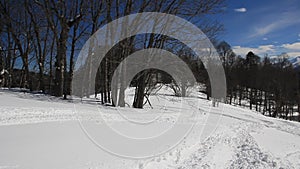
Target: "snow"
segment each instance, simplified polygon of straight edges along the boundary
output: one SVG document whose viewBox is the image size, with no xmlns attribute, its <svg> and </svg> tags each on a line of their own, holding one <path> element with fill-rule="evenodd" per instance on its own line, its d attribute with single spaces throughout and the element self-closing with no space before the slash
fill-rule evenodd
<svg viewBox="0 0 300 169">
<path fill-rule="evenodd" d="M 0 73 L 0 75 L 4 75 L 5 73 L 9 74 L 9 72 L 7 71 L 8 70 L 2 69 Z"/>
<path fill-rule="evenodd" d="M 183 169 L 208 168 L 300 168 L 300 123 L 266 117 L 257 112 L 220 103 L 218 107 L 211 107 L 211 102 L 204 99 L 205 95 L 197 92 L 198 89 L 192 89 L 190 97 L 183 98 L 172 96 L 172 91 L 167 88 L 163 88 L 155 95 L 150 97 L 153 109 L 148 104 L 144 110 L 138 110 L 127 107 L 123 108 L 117 108 L 99 105 L 99 100 L 85 98 L 82 102 L 77 98 L 73 98 L 73 101 L 60 99 L 41 94 L 36 94 L 4 89 L 0 91 L 0 168 L 23 168 L 21 169 L 50 168 L 76 169 L 85 168 L 94 169 L 99 168 L 103 169 L 110 168 L 150 169 L 157 168 Z M 157 131 L 164 131 L 170 129 L 178 119 L 181 112 L 185 113 L 179 124 L 183 125 L 198 121 L 190 133 L 174 148 L 160 155 L 149 158 L 141 159 L 122 158 L 109 153 L 95 145 L 87 136 L 78 120 L 94 128 L 93 124 L 104 127 L 103 118 L 110 125 L 121 133 L 133 137 L 149 137 Z M 153 128 L 141 127 L 134 125 L 124 128 L 126 121 L 119 113 L 130 120 L 135 121 L 150 122 Z M 133 89 L 128 89 L 126 93 L 126 102 L 131 103 Z M 95 129 L 95 133 L 100 132 L 99 137 L 104 136 L 105 131 Z M 118 139 L 110 141 L 118 144 Z M 154 151 L 150 144 L 149 151 Z M 102 116 L 98 115 L 101 110 Z M 143 117 L 137 116 L 142 113 Z M 151 119 L 156 119 L 154 123 Z"/>
<path fill-rule="evenodd" d="M 294 57 L 288 60 L 292 63 L 293 67 L 297 68 L 298 66 L 299 68 L 300 60 L 300 56 L 295 56 L 297 57 Z"/>
<path fill-rule="evenodd" d="M 295 135 L 272 128 L 264 128 L 263 130 L 258 133 L 256 133 L 252 134 L 255 139 L 260 147 L 264 150 L 272 153 L 273 156 L 277 158 L 285 159 L 287 162 L 292 164 L 296 168 L 300 168 L 300 144 L 299 146 L 300 139 L 299 135 Z"/>
</svg>

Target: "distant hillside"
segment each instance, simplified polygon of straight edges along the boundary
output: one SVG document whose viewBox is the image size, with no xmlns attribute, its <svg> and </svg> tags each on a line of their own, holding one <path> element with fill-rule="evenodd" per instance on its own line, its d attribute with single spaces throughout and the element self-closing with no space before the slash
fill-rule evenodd
<svg viewBox="0 0 300 169">
<path fill-rule="evenodd" d="M 300 56 L 296 56 L 298 57 L 294 57 L 288 60 L 294 65 L 292 66 L 298 70 L 300 70 Z"/>
</svg>

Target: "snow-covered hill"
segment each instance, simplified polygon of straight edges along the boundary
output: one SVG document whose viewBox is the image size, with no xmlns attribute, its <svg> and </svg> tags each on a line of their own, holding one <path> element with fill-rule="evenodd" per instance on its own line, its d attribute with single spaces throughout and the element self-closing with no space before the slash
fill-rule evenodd
<svg viewBox="0 0 300 169">
<path fill-rule="evenodd" d="M 35 169 L 45 168 L 54 169 L 77 169 L 82 168 L 93 169 L 97 168 L 104 169 L 109 168 L 113 169 L 118 168 L 142 169 L 167 168 L 187 169 L 204 168 L 300 168 L 300 123 L 266 117 L 256 112 L 220 103 L 219 107 L 211 107 L 211 101 L 204 100 L 205 96 L 194 91 L 189 97 L 182 99 L 169 95 L 165 91 L 150 98 L 154 109 L 148 107 L 144 110 L 133 110 L 129 107 L 116 110 L 114 107 L 98 106 L 97 100 L 85 98 L 82 102 L 75 98 L 74 103 L 43 95 L 0 90 L 0 169 L 18 168 Z M 200 121 L 178 146 L 161 155 L 144 159 L 127 159 L 118 157 L 100 149 L 92 142 L 83 130 L 77 120 L 93 123 L 97 122 L 101 129 L 102 125 L 98 112 L 94 112 L 96 106 L 99 110 L 105 112 L 102 118 L 120 125 L 122 129 L 123 120 L 117 112 L 121 111 L 126 114 L 145 113 L 150 116 L 159 110 L 165 111 L 156 124 L 172 124 L 177 119 L 176 114 L 182 110 L 186 115 L 193 111 L 196 115 L 191 116 L 192 120 Z M 149 133 L 137 128 L 136 133 Z M 217 119 L 205 122 L 208 116 Z M 132 99 L 129 93 L 127 100 Z M 119 140 L 110 140 L 114 143 Z M 199 129 L 204 129 L 202 133 Z"/>
<path fill-rule="evenodd" d="M 300 56 L 296 56 L 298 57 L 294 57 L 288 60 L 292 63 L 292 64 L 294 68 L 299 69 L 300 69 Z"/>
</svg>

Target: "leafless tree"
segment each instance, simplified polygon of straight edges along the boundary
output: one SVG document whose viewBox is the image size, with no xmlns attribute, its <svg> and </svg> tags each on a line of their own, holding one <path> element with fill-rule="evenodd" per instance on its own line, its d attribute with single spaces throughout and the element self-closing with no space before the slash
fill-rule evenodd
<svg viewBox="0 0 300 169">
<path fill-rule="evenodd" d="M 80 21 L 83 16 L 82 9 L 84 1 L 80 0 L 72 1 L 62 1 L 46 0 L 40 1 L 36 0 L 35 3 L 39 5 L 43 10 L 46 16 L 47 20 L 55 38 L 57 51 L 56 51 L 55 74 L 55 93 L 54 91 L 55 96 L 62 96 L 63 94 L 66 99 L 66 91 L 67 93 L 65 77 L 67 69 L 67 61 L 66 57 L 67 53 L 67 42 L 69 37 L 70 29 L 76 24 Z M 57 19 L 59 25 L 54 25 Z"/>
</svg>

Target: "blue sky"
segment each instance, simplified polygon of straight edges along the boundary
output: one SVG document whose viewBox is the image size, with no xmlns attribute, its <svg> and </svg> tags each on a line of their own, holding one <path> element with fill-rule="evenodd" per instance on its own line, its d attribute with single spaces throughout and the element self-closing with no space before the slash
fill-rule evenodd
<svg viewBox="0 0 300 169">
<path fill-rule="evenodd" d="M 219 21 L 224 24 L 225 29 L 225 33 L 219 38 L 228 42 L 232 47 L 236 53 L 244 57 L 250 50 L 261 56 L 268 54 L 270 56 L 275 56 L 285 52 L 291 57 L 300 56 L 300 0 L 227 0 L 227 7 L 224 13 L 216 16 Z"/>
</svg>

